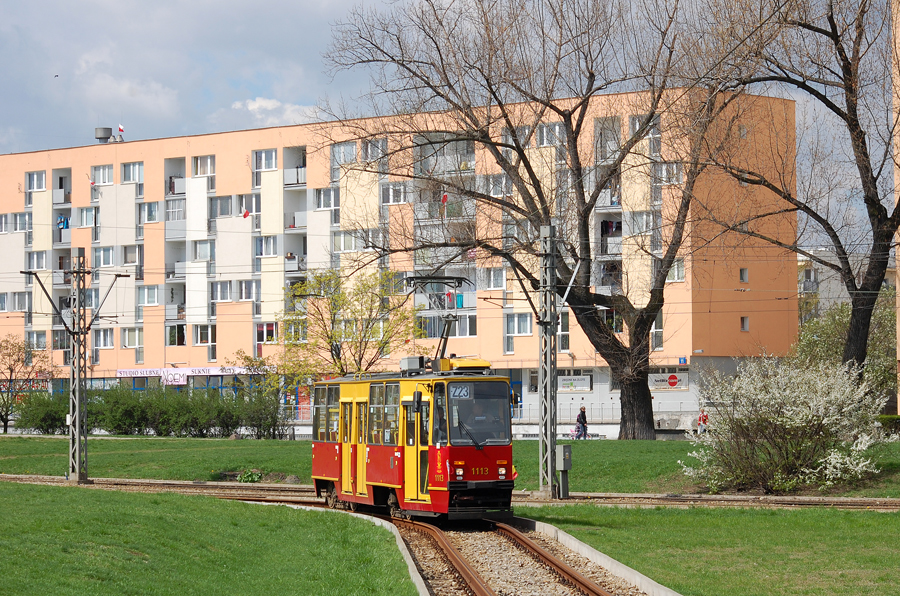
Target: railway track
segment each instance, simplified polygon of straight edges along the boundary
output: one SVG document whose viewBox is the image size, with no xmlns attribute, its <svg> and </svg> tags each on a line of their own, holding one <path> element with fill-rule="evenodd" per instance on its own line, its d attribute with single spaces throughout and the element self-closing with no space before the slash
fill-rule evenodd
<svg viewBox="0 0 900 596">
<path fill-rule="evenodd" d="M 889 512 L 900 511 L 900 498 L 858 498 L 805 496 L 660 494 L 586 493 L 571 493 L 569 499 L 550 501 L 539 497 L 531 492 L 519 491 L 513 495 L 513 506 L 535 506 L 585 503 L 599 505 L 631 507 L 670 507 L 679 508 L 702 507 L 761 508 L 793 509 L 810 508 L 827 508 L 853 510 L 867 510 Z M 305 501 L 316 499 L 313 485 L 307 485 L 190 481 L 94 478 L 88 486 L 95 488 L 145 492 L 180 492 L 186 494 L 203 494 L 211 496 L 223 496 L 244 495 L 251 497 L 262 495 L 271 499 L 297 499 Z M 0 474 L 0 481 L 5 481 L 38 484 L 65 485 L 69 482 L 62 476 Z"/>
</svg>

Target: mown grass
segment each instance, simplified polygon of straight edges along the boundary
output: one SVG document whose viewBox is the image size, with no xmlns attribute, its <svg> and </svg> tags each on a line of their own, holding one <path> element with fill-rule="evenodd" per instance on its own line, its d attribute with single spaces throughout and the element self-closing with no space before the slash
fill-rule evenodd
<svg viewBox="0 0 900 596">
<path fill-rule="evenodd" d="M 47 487 L 0 483 L 0 497 L 6 522 L 0 536 L 0 574 L 3 594 L 341 594 L 416 594 L 393 536 L 384 529 L 346 515 L 253 505 L 180 495 L 119 493 L 73 487 Z"/>
<path fill-rule="evenodd" d="M 900 584 L 896 580 L 897 535 L 900 531 L 900 514 L 829 510 L 667 509 L 616 509 L 581 505 L 517 509 L 517 514 L 553 524 L 604 553 L 686 596 L 792 596 L 828 594 L 832 596 L 900 595 Z"/>
<path fill-rule="evenodd" d="M 264 472 L 298 476 L 301 483 L 311 483 L 311 450 L 309 441 L 270 441 L 210 439 L 140 438 L 92 438 L 88 440 L 88 470 L 92 477 L 106 477 L 199 480 L 220 480 L 224 473 L 256 468 Z M 686 459 L 693 446 L 683 441 L 580 441 L 572 443 L 573 469 L 569 472 L 570 490 L 574 492 L 690 493 L 701 489 L 684 476 L 677 461 Z M 0 436 L 0 473 L 63 475 L 67 466 L 67 440 L 63 438 Z M 900 498 L 900 442 L 878 448 L 881 473 L 876 478 L 820 494 Z M 514 461 L 519 475 L 515 486 L 520 490 L 538 489 L 538 441 L 517 441 L 514 445 Z"/>
</svg>

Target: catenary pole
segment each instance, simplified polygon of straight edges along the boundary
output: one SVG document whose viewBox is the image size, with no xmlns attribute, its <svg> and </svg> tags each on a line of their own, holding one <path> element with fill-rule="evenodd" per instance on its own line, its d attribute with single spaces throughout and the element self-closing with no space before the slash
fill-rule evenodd
<svg viewBox="0 0 900 596">
<path fill-rule="evenodd" d="M 538 378 L 540 401 L 540 444 L 539 448 L 540 466 L 539 492 L 550 498 L 556 498 L 558 488 L 555 462 L 556 440 L 557 373 L 556 358 L 557 326 L 556 273 L 556 246 L 554 226 L 542 226 L 540 230 L 541 254 L 539 299 L 540 361 Z"/>
</svg>

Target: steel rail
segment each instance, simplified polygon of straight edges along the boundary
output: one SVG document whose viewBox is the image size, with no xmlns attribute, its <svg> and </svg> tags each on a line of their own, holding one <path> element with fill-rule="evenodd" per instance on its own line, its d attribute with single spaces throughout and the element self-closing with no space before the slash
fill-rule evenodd
<svg viewBox="0 0 900 596">
<path fill-rule="evenodd" d="M 383 519 L 387 519 L 396 525 L 402 527 L 426 534 L 436 542 L 450 563 L 466 584 L 468 589 L 476 596 L 496 596 L 496 594 L 475 569 L 470 566 L 469 564 L 449 541 L 440 529 L 430 524 L 384 516 Z"/>
<path fill-rule="evenodd" d="M 547 551 L 516 529 L 508 525 L 498 522 L 492 522 L 496 531 L 512 540 L 518 546 L 549 567 L 565 581 L 572 584 L 575 588 L 589 596 L 614 596 Z"/>
</svg>

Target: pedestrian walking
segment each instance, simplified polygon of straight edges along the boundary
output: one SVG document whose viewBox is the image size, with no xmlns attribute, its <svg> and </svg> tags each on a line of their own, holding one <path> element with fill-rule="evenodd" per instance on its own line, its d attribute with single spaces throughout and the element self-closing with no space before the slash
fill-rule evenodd
<svg viewBox="0 0 900 596">
<path fill-rule="evenodd" d="M 580 411 L 576 418 L 577 428 L 575 439 L 586 439 L 588 432 L 586 414 L 585 406 L 581 406 Z"/>
<path fill-rule="evenodd" d="M 707 432 L 708 419 L 708 415 L 702 407 L 698 418 L 698 434 L 703 434 Z"/>
</svg>

